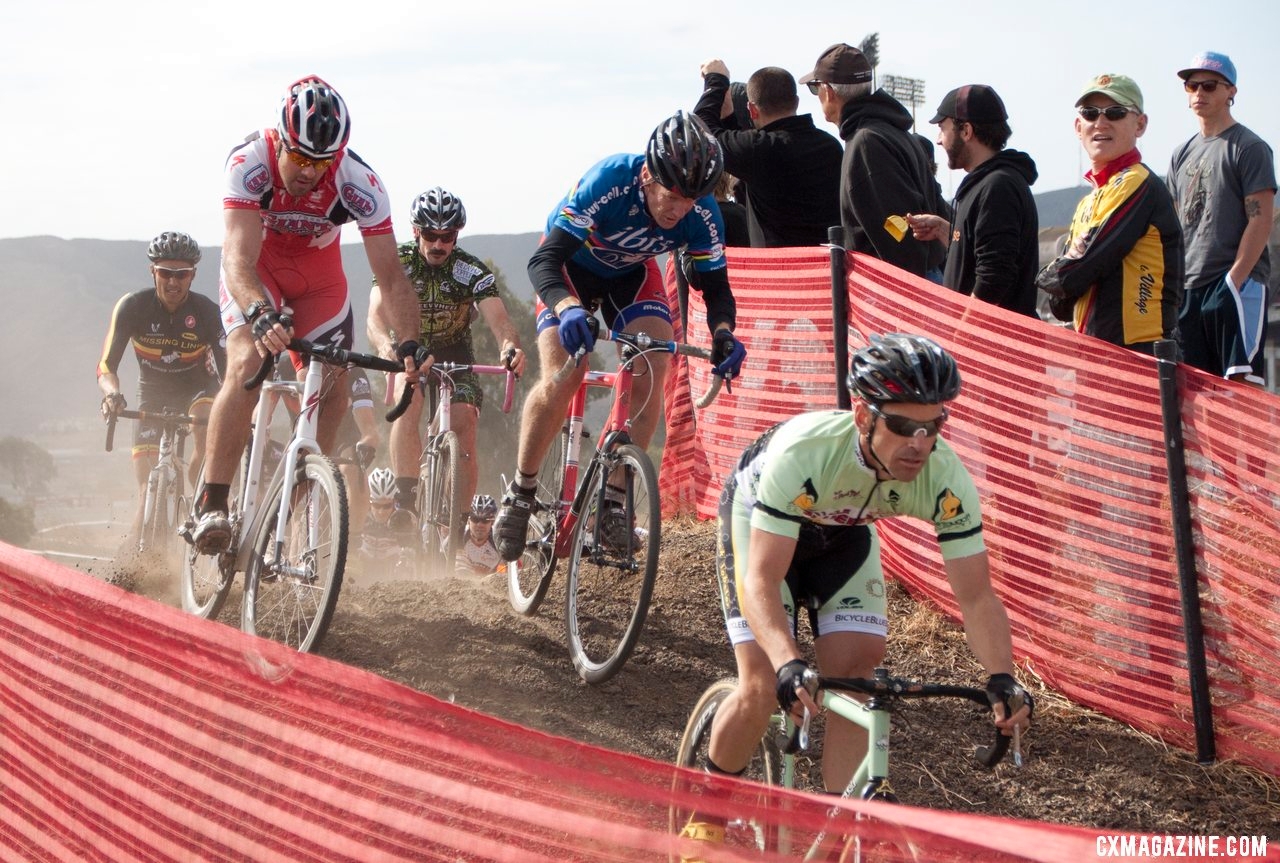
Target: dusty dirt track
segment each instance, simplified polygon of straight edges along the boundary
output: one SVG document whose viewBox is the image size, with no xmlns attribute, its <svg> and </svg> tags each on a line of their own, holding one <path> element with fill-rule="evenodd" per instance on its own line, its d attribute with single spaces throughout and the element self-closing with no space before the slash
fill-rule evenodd
<svg viewBox="0 0 1280 863">
<path fill-rule="evenodd" d="M 527 618 L 516 615 L 507 603 L 505 582 L 498 577 L 428 581 L 378 581 L 372 573 L 350 572 L 321 654 L 440 697 L 553 734 L 663 760 L 672 759 L 688 712 L 706 685 L 732 673 L 732 660 L 714 588 L 712 525 L 682 520 L 664 525 L 661 565 L 654 602 L 638 649 L 619 676 L 595 688 L 579 681 L 564 642 L 563 580 L 559 573 L 539 614 Z M 971 767 L 966 755 L 973 742 L 985 742 L 986 727 L 966 714 L 940 706 L 911 706 L 895 715 L 893 783 L 903 803 L 1092 827 L 1102 832 L 1135 831 L 1176 834 L 1267 835 L 1280 842 L 1280 780 L 1230 763 L 1201 769 L 1189 755 L 1069 703 L 1051 692 L 1039 691 L 1036 727 L 1024 746 L 1026 765 L 1020 770 L 1005 762 L 992 774 Z M 894 590 L 888 666 L 897 675 L 979 685 L 983 678 L 958 629 Z M 173 604 L 175 586 L 149 573 L 132 581 L 135 590 Z M 99 575 L 115 575 L 118 567 L 98 566 Z"/>
</svg>

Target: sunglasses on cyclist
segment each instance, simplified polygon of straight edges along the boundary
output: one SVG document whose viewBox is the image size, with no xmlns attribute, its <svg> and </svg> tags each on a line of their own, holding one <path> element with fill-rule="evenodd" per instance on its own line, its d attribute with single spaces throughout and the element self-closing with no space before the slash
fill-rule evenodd
<svg viewBox="0 0 1280 863">
<path fill-rule="evenodd" d="M 1214 93 L 1219 86 L 1226 83 L 1216 79 L 1210 79 L 1208 80 L 1188 80 L 1184 81 L 1184 90 L 1189 93 L 1194 93 L 1201 89 L 1208 93 Z"/>
<path fill-rule="evenodd" d="M 294 150 L 284 147 L 284 151 L 290 161 L 296 166 L 301 169 L 314 168 L 317 172 L 321 172 L 325 170 L 334 162 L 334 158 L 318 159 L 312 159 Z"/>
<path fill-rule="evenodd" d="M 1108 121 L 1115 122 L 1122 120 L 1130 113 L 1139 114 L 1138 109 L 1124 106 L 1115 105 L 1104 108 L 1093 106 L 1082 106 L 1078 108 L 1078 113 L 1086 122 L 1094 122 L 1104 115 Z"/>
<path fill-rule="evenodd" d="M 472 515 L 467 517 L 472 524 L 491 524 L 495 521 L 493 518 L 479 517 Z"/>
<path fill-rule="evenodd" d="M 459 234 L 458 230 L 440 232 L 434 231 L 420 230 L 420 236 L 429 243 L 440 242 L 446 244 L 450 244 L 456 242 Z"/>
<path fill-rule="evenodd" d="M 892 433 L 899 436 L 911 438 L 920 435 L 930 437 L 938 435 L 949 416 L 948 410 L 944 408 L 941 414 L 933 420 L 925 421 L 917 421 L 901 415 L 884 413 L 880 408 L 872 404 L 867 404 L 868 408 L 874 416 L 882 420 L 886 428 Z"/>
<path fill-rule="evenodd" d="M 195 271 L 195 267 L 175 268 L 171 268 L 159 266 L 153 266 L 153 270 L 157 276 L 164 278 L 172 278 L 183 279 L 191 277 Z"/>
</svg>

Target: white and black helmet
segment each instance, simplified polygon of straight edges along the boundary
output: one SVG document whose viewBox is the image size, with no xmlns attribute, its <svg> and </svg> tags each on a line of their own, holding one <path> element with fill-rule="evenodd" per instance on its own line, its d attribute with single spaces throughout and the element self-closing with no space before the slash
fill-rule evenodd
<svg viewBox="0 0 1280 863">
<path fill-rule="evenodd" d="M 166 231 L 155 237 L 150 243 L 147 254 L 150 261 L 155 262 L 161 260 L 176 260 L 187 261 L 193 264 L 199 263 L 201 256 L 201 251 L 197 242 L 187 233 L 172 231 Z"/>
<path fill-rule="evenodd" d="M 422 230 L 444 231 L 459 230 L 466 226 L 466 212 L 459 198 L 439 186 L 419 194 L 411 208 L 411 219 L 414 226 Z"/>
<path fill-rule="evenodd" d="M 699 198 L 712 191 L 724 170 L 724 162 L 720 145 L 703 121 L 695 115 L 677 111 L 674 115 L 660 123 L 652 133 L 646 149 L 646 164 L 650 173 L 658 183 L 688 198 Z"/>
<path fill-rule="evenodd" d="M 332 158 L 346 146 L 350 132 L 350 120 L 347 107 L 339 94 L 328 83 L 316 76 L 307 76 L 290 85 L 282 100 L 277 130 L 285 147 L 313 159 Z"/>
<path fill-rule="evenodd" d="M 956 399 L 961 389 L 961 379 L 954 358 L 933 340 L 919 335 L 892 333 L 883 335 L 872 335 L 867 346 L 856 351 L 852 356 L 848 384 L 851 393 L 876 404 L 897 403 L 939 404 Z"/>
<path fill-rule="evenodd" d="M 371 502 L 389 502 L 395 499 L 396 490 L 394 473 L 388 468 L 377 468 L 370 472 L 368 479 L 369 497 Z"/>
</svg>

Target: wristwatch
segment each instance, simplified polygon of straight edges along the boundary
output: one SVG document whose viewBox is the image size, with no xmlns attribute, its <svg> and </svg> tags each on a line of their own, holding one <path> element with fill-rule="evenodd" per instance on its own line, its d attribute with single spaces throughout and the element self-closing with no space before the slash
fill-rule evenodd
<svg viewBox="0 0 1280 863">
<path fill-rule="evenodd" d="M 259 315 L 273 308 L 270 302 L 264 299 L 253 301 L 244 312 L 245 318 L 249 323 L 253 323 Z"/>
</svg>

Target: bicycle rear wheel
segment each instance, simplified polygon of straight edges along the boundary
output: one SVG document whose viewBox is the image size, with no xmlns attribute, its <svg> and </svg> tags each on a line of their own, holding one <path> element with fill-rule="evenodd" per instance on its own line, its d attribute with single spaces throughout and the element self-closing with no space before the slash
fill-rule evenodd
<svg viewBox="0 0 1280 863">
<path fill-rule="evenodd" d="M 721 705 L 737 686 L 736 679 L 723 679 L 707 688 L 693 708 L 678 746 L 676 762 L 679 766 L 697 769 L 705 769 L 714 718 Z M 753 817 L 751 810 L 767 809 L 767 795 L 762 791 L 752 792 L 749 787 L 737 792 L 733 802 L 740 805 L 744 816 L 726 823 L 725 842 L 732 847 L 776 851 L 778 846 L 778 831 L 774 820 Z M 771 726 L 754 750 L 742 778 L 763 785 L 780 785 L 782 781 L 782 756 L 774 741 L 775 725 Z M 674 835 L 679 835 L 691 818 L 697 818 L 696 803 L 673 803 L 670 810 L 670 829 Z M 672 787 L 678 800 L 680 792 L 691 792 L 697 787 L 696 781 L 684 776 L 677 776 Z"/>
<path fill-rule="evenodd" d="M 345 490 L 336 466 L 326 456 L 306 455 L 288 510 L 282 547 L 276 557 L 276 534 L 278 515 L 283 504 L 283 473 L 276 477 L 266 495 L 266 516 L 259 527 L 247 571 L 241 623 L 243 631 L 279 641 L 305 653 L 317 649 L 329 624 L 340 591 L 347 550 L 348 511 Z"/>
<path fill-rule="evenodd" d="M 568 427 L 561 429 L 546 456 L 538 474 L 536 498 L 528 529 L 524 554 L 508 566 L 508 594 L 511 605 L 516 612 L 528 616 L 535 614 L 544 600 L 555 569 L 555 549 L 561 493 L 564 478 L 565 454 L 568 444 Z"/>
<path fill-rule="evenodd" d="M 567 571 L 566 618 L 570 651 L 576 670 L 586 682 L 594 684 L 608 680 L 620 670 L 631 654 L 643 629 L 657 571 L 660 536 L 660 503 L 655 471 L 645 451 L 633 444 L 624 442 L 595 457 L 588 470 L 581 512 L 575 525 Z"/>
<path fill-rule="evenodd" d="M 459 456 L 461 449 L 456 433 L 448 431 L 440 434 L 433 443 L 434 455 L 428 462 L 431 466 L 427 476 L 422 476 L 419 481 L 420 495 L 425 487 L 425 497 L 420 503 L 421 535 L 427 569 L 441 576 L 453 576 L 465 508 L 462 498 Z"/>
<path fill-rule="evenodd" d="M 241 478 L 241 471 L 239 467 L 231 482 L 228 504 L 233 530 L 229 551 L 218 555 L 201 555 L 190 542 L 183 544 L 180 592 L 182 607 L 187 612 L 206 619 L 216 619 L 223 606 L 234 579 L 235 571 L 235 551 L 238 545 L 239 523 L 238 516 Z M 196 488 L 202 487 L 204 482 L 203 465 Z"/>
</svg>

